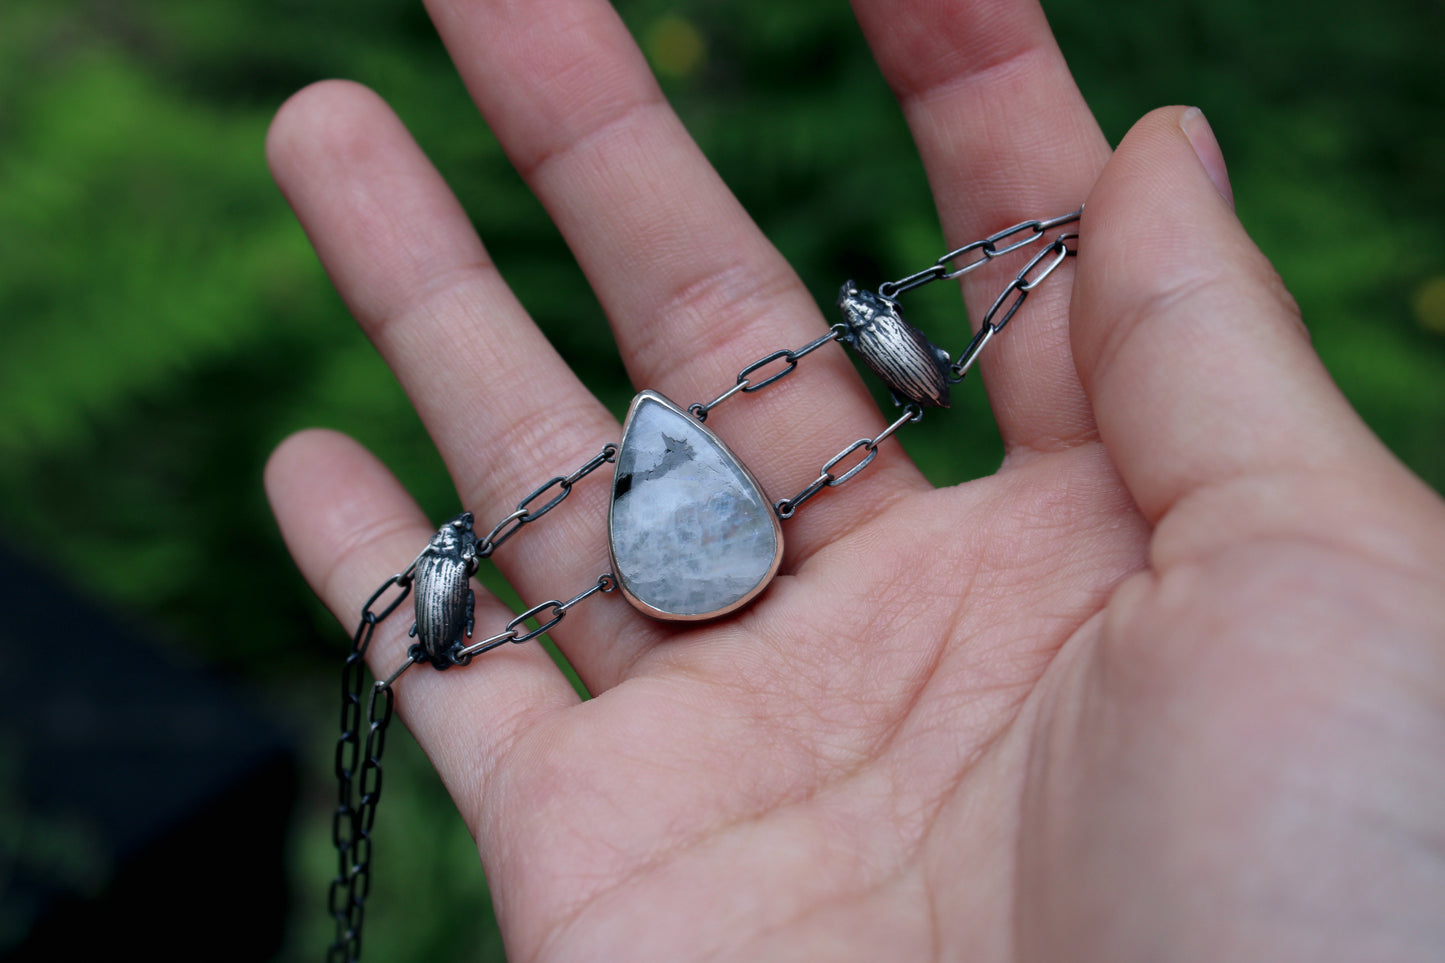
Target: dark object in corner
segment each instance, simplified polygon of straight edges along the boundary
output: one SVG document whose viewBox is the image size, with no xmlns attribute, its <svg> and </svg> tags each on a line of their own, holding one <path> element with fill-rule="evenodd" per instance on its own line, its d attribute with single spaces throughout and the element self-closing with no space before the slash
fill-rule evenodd
<svg viewBox="0 0 1445 963">
<path fill-rule="evenodd" d="M 296 794 L 295 760 L 285 742 L 229 687 L 202 672 L 169 661 L 132 631 L 0 546 L 0 861 L 0 956 L 9 961 L 115 958 L 133 950 L 146 960 L 260 960 L 274 955 L 280 947 L 286 916 L 285 831 Z"/>
</svg>

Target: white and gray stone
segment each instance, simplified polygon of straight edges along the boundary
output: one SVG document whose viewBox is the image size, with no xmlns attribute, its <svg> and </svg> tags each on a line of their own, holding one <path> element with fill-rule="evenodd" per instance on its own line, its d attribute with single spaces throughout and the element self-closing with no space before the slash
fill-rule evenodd
<svg viewBox="0 0 1445 963">
<path fill-rule="evenodd" d="M 741 607 L 763 590 L 776 572 L 781 556 L 781 529 L 772 506 L 751 474 L 717 437 L 694 418 L 657 392 L 643 391 L 632 402 L 617 455 L 609 522 L 609 540 L 614 570 L 626 598 L 645 613 L 661 619 L 694 620 L 720 616 Z"/>
</svg>

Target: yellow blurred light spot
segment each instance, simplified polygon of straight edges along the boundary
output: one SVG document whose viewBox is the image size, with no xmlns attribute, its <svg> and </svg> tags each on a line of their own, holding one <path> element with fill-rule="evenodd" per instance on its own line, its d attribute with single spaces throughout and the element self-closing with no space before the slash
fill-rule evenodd
<svg viewBox="0 0 1445 963">
<path fill-rule="evenodd" d="M 1417 322 L 1422 328 L 1433 333 L 1445 335 L 1445 275 L 1438 275 L 1427 279 L 1418 287 L 1413 298 L 1413 306 Z"/>
<path fill-rule="evenodd" d="M 661 17 L 648 28 L 643 39 L 643 45 L 654 68 L 659 74 L 679 78 L 691 76 L 702 66 L 706 56 L 705 42 L 699 30 L 690 22 L 678 16 L 669 14 Z"/>
</svg>

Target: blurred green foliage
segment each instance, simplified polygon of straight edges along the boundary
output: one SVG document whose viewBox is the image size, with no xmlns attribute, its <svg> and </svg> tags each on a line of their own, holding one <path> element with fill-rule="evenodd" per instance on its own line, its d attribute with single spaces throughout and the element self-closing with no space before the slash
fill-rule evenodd
<svg viewBox="0 0 1445 963">
<path fill-rule="evenodd" d="M 301 824 L 294 841 L 298 901 L 289 956 L 308 957 L 328 938 L 320 897 L 333 862 L 326 837 L 334 680 L 346 636 L 306 593 L 276 536 L 259 485 L 266 453 L 291 430 L 318 423 L 354 433 L 389 463 L 435 518 L 454 512 L 456 496 L 405 397 L 348 319 L 266 172 L 261 146 L 269 117 L 290 92 L 323 76 L 349 76 L 375 88 L 392 103 L 457 191 L 508 279 L 565 356 L 615 409 L 631 394 L 598 308 L 559 238 L 473 112 L 420 5 L 392 0 L 138 0 L 5 0 L 0 22 L 0 534 L 196 654 L 259 689 L 313 757 Z M 1241 215 L 1297 297 L 1327 365 L 1367 420 L 1408 464 L 1439 489 L 1445 485 L 1445 177 L 1445 102 L 1437 46 L 1445 20 L 1437 0 L 1384 0 L 1378 3 L 1228 0 L 1052 0 L 1045 5 L 1081 87 L 1113 141 L 1149 108 L 1172 101 L 1203 106 L 1228 156 Z M 725 178 L 827 307 L 841 277 L 896 278 L 933 259 L 943 244 L 905 128 L 843 2 L 618 0 L 679 111 Z M 368 940 L 375 959 L 477 959 L 479 945 L 502 955 L 466 832 L 414 745 L 396 737 L 378 847 L 380 872 Z M 952 418 L 925 420 L 904 442 L 937 482 L 952 482 L 993 470 L 1000 451 L 981 390 L 963 386 Z M 951 294 L 913 311 L 925 325 L 962 323 Z"/>
</svg>

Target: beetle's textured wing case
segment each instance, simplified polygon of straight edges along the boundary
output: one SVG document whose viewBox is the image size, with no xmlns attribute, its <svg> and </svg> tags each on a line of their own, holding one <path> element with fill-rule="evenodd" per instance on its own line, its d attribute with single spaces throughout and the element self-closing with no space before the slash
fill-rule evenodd
<svg viewBox="0 0 1445 963">
<path fill-rule="evenodd" d="M 471 597 L 469 585 L 470 565 L 461 556 L 429 554 L 418 565 L 416 580 L 416 632 L 425 651 L 433 659 L 444 658 L 455 643 L 463 637 L 471 617 Z"/>
<path fill-rule="evenodd" d="M 950 360 L 946 352 L 931 343 L 921 331 L 904 321 L 898 311 L 896 303 L 870 291 L 860 289 L 850 280 L 840 290 L 838 302 L 847 330 L 843 340 L 855 350 L 865 363 L 888 387 L 899 401 L 927 407 L 948 407 L 950 402 L 949 382 Z"/>
<path fill-rule="evenodd" d="M 929 407 L 949 407 L 949 386 L 945 376 L 946 364 L 940 364 L 935 348 L 922 334 L 899 319 L 896 325 L 875 324 L 857 335 L 855 348 L 866 363 L 901 400 Z"/>
</svg>

